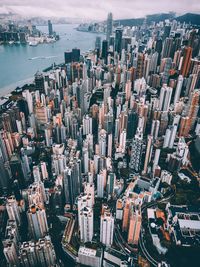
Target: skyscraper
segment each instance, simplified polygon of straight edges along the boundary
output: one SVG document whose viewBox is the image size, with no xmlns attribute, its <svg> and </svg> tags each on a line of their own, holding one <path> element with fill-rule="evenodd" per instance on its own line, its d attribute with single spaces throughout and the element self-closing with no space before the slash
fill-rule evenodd
<svg viewBox="0 0 200 267">
<path fill-rule="evenodd" d="M 132 208 L 131 212 L 129 226 L 128 238 L 128 242 L 129 244 L 138 245 L 139 236 L 141 227 L 141 220 L 142 220 L 140 212 L 138 210 L 134 211 Z"/>
<path fill-rule="evenodd" d="M 180 72 L 183 77 L 184 77 L 188 76 L 190 65 L 191 60 L 192 56 L 192 48 L 190 47 L 185 47 L 183 53 L 183 61 L 181 67 L 181 72 Z"/>
<path fill-rule="evenodd" d="M 111 246 L 113 242 L 114 223 L 114 219 L 111 213 L 106 211 L 101 216 L 100 234 L 100 241 L 107 246 Z"/>
<path fill-rule="evenodd" d="M 163 111 L 167 111 L 169 110 L 170 102 L 171 104 L 172 89 L 171 87 L 167 87 L 165 83 L 161 89 L 160 94 L 159 106 L 159 110 Z"/>
<path fill-rule="evenodd" d="M 91 242 L 93 237 L 93 209 L 88 207 L 84 207 L 80 212 L 80 219 L 79 223 L 80 231 L 80 237 L 81 241 L 85 243 L 87 242 Z"/>
<path fill-rule="evenodd" d="M 50 20 L 48 20 L 48 30 L 49 36 L 52 36 L 53 34 L 53 29 L 52 24 Z"/>
<path fill-rule="evenodd" d="M 120 27 L 118 27 L 115 32 L 115 51 L 119 53 L 117 54 L 121 54 L 122 44 L 122 37 L 123 29 Z"/>
<path fill-rule="evenodd" d="M 45 93 L 44 86 L 44 78 L 42 73 L 38 71 L 37 71 L 35 75 L 35 88 L 37 91 L 38 89 L 40 93 Z"/>
<path fill-rule="evenodd" d="M 112 13 L 109 13 L 107 19 L 107 26 L 106 39 L 109 44 L 110 36 L 112 35 L 113 27 L 113 17 Z"/>
<path fill-rule="evenodd" d="M 178 81 L 175 93 L 174 100 L 174 105 L 179 101 L 181 93 L 181 91 L 183 83 L 184 80 L 182 75 L 179 75 Z"/>
<path fill-rule="evenodd" d="M 31 205 L 29 209 L 27 214 L 28 216 L 29 227 L 32 235 L 35 239 L 38 239 L 45 236 L 46 235 L 48 231 L 48 227 L 46 215 L 45 209 L 35 205 Z"/>
</svg>

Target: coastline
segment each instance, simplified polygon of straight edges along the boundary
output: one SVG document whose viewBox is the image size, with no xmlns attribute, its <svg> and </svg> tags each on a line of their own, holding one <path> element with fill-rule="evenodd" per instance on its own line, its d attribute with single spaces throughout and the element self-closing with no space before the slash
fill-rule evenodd
<svg viewBox="0 0 200 267">
<path fill-rule="evenodd" d="M 15 83 L 13 83 L 7 86 L 0 88 L 0 97 L 4 97 L 9 94 L 13 92 L 17 87 L 21 87 L 25 85 L 25 84 L 29 84 L 33 82 L 34 81 L 34 77 L 30 77 L 32 78 L 29 78 L 19 81 Z"/>
</svg>

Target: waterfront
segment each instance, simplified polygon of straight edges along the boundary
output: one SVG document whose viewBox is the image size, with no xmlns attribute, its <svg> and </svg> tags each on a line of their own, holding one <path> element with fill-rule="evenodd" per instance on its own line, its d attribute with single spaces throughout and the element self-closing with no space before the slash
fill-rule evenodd
<svg viewBox="0 0 200 267">
<path fill-rule="evenodd" d="M 28 80 L 31 80 L 33 76 L 37 70 L 42 70 L 50 66 L 55 62 L 57 64 L 64 62 L 64 51 L 69 50 L 75 47 L 80 48 L 82 53 L 94 48 L 96 36 L 99 34 L 77 31 L 75 28 L 79 25 L 75 24 L 61 24 L 59 25 L 53 25 L 54 31 L 60 35 L 60 40 L 54 43 L 48 44 L 40 44 L 35 47 L 27 45 L 21 45 L 17 44 L 13 45 L 0 45 L 0 96 L 12 90 L 19 84 L 21 85 Z M 47 32 L 47 26 L 38 26 L 37 28 L 43 32 Z"/>
</svg>

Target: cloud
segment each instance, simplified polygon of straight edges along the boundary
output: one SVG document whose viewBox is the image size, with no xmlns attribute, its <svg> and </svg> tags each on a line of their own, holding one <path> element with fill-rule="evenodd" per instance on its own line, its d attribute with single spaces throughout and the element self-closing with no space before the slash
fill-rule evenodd
<svg viewBox="0 0 200 267">
<path fill-rule="evenodd" d="M 63 17 L 94 19 L 102 20 L 106 18 L 108 12 L 112 12 L 115 19 L 119 19 L 126 18 L 135 18 L 144 16 L 149 14 L 163 12 L 167 12 L 171 11 L 175 12 L 179 14 L 190 12 L 200 13 L 200 1 L 198 0 L 129 0 L 0 0 L 0 13 L 5 13 L 12 12 L 24 16 L 25 16 Z"/>
</svg>

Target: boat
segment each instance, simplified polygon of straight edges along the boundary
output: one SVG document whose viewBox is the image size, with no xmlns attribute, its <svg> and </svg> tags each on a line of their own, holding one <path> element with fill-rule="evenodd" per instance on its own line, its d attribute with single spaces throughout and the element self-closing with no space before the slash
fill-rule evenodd
<svg viewBox="0 0 200 267">
<path fill-rule="evenodd" d="M 38 44 L 38 42 L 36 41 L 30 41 L 29 44 L 31 46 L 37 46 Z"/>
<path fill-rule="evenodd" d="M 14 41 L 9 41 L 8 44 L 10 45 L 14 44 Z"/>
</svg>

